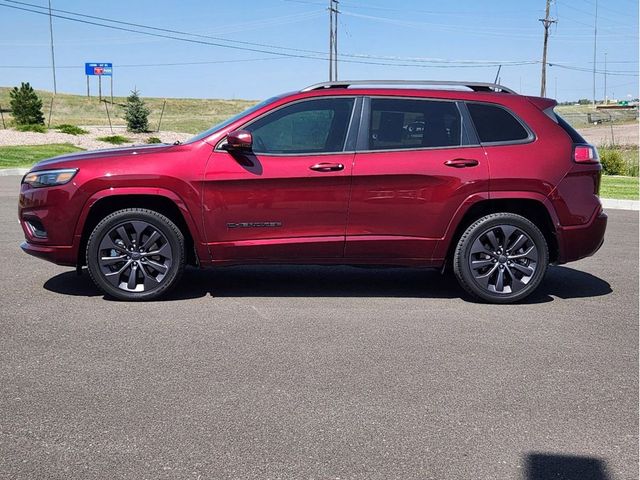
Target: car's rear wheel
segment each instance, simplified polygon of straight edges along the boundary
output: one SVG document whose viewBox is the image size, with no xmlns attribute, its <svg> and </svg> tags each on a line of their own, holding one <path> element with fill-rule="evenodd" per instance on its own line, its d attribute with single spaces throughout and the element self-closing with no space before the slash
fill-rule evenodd
<svg viewBox="0 0 640 480">
<path fill-rule="evenodd" d="M 453 262 L 454 272 L 461 286 L 475 297 L 491 303 L 510 303 L 523 299 L 529 295 L 538 287 L 544 276 L 548 265 L 548 246 L 544 236 L 537 226 L 522 216 L 510 213 L 497 213 L 482 217 L 467 228 L 460 239 L 455 250 Z"/>
<path fill-rule="evenodd" d="M 100 221 L 91 234 L 87 243 L 86 260 L 89 272 L 95 284 L 107 294 L 120 300 L 149 300 L 157 298 L 164 294 L 174 286 L 181 276 L 185 263 L 184 236 L 177 226 L 167 217 L 152 210 L 134 208 L 114 212 Z"/>
</svg>

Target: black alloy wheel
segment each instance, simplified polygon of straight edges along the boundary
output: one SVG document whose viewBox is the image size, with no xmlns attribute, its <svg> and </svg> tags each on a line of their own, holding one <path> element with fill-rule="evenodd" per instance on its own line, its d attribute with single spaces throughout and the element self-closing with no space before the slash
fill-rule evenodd
<svg viewBox="0 0 640 480">
<path fill-rule="evenodd" d="M 143 209 L 128 209 L 115 212 L 104 219 L 96 226 L 89 239 L 87 246 L 87 264 L 92 280 L 108 295 L 124 300 L 148 300 L 156 298 L 165 293 L 177 282 L 184 268 L 185 259 L 184 238 L 177 226 L 168 218 L 154 211 Z"/>
<path fill-rule="evenodd" d="M 509 213 L 497 213 L 483 217 L 468 227 L 459 240 L 454 256 L 454 271 L 459 282 L 469 293 L 483 300 L 494 303 L 508 303 L 523 299 L 534 291 L 542 280 L 548 265 L 548 247 L 544 236 L 532 222 L 521 216 Z"/>
</svg>

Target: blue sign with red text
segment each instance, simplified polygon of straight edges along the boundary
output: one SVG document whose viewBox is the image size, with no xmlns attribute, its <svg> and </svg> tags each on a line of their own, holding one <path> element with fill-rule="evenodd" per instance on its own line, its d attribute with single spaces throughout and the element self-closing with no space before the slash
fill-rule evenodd
<svg viewBox="0 0 640 480">
<path fill-rule="evenodd" d="M 113 68 L 112 63 L 85 63 L 85 71 L 86 75 L 91 76 L 112 76 Z"/>
</svg>

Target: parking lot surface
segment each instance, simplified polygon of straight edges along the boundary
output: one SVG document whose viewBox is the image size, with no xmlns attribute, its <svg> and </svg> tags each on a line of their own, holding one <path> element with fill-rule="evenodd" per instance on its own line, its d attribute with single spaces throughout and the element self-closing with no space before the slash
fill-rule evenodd
<svg viewBox="0 0 640 480">
<path fill-rule="evenodd" d="M 86 275 L 27 256 L 18 249 L 23 237 L 16 218 L 19 177 L 0 177 L 0 468 L 0 478 L 129 479 L 504 479 L 545 480 L 549 478 L 615 480 L 638 478 L 638 212 L 611 211 L 605 245 L 596 256 L 570 265 L 551 268 L 541 288 L 525 304 L 501 306 L 478 304 L 463 295 L 452 277 L 421 269 L 360 269 L 348 267 L 237 267 L 214 270 L 188 270 L 179 288 L 164 302 L 124 303 L 104 299 Z"/>
</svg>

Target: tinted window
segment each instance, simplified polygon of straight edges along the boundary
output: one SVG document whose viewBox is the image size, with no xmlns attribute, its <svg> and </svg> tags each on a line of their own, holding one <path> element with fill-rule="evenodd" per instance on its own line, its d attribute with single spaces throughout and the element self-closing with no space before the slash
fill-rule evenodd
<svg viewBox="0 0 640 480">
<path fill-rule="evenodd" d="M 585 139 L 570 125 L 561 117 L 557 114 L 555 114 L 557 119 L 558 123 L 571 138 L 574 143 L 587 143 Z"/>
<path fill-rule="evenodd" d="M 484 104 L 469 103 L 467 106 L 475 126 L 479 138 L 482 143 L 517 141 L 527 139 L 529 134 L 519 121 L 510 113 L 506 110 L 500 107 Z"/>
<path fill-rule="evenodd" d="M 375 99 L 371 99 L 371 110 L 369 136 L 369 149 L 373 150 L 386 149 L 406 149 L 415 148 L 457 146 L 461 144 L 461 116 L 455 103 L 424 100 L 400 99 Z"/>
<path fill-rule="evenodd" d="M 291 154 L 338 152 L 343 150 L 354 102 L 354 98 L 324 98 L 295 103 L 280 109 L 256 121 L 246 128 L 253 134 L 253 150 L 258 153 Z"/>
</svg>

